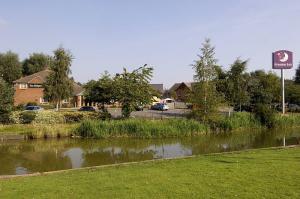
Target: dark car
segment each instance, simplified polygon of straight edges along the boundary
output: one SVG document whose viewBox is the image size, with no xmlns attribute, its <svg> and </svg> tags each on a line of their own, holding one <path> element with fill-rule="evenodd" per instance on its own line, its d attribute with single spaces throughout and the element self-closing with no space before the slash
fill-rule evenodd
<svg viewBox="0 0 300 199">
<path fill-rule="evenodd" d="M 96 110 L 94 107 L 90 106 L 84 106 L 80 108 L 79 111 L 84 111 L 95 112 Z"/>
<path fill-rule="evenodd" d="M 300 106 L 296 104 L 288 104 L 288 111 L 291 112 L 300 112 Z"/>
<path fill-rule="evenodd" d="M 151 106 L 152 111 L 153 110 L 156 110 L 165 111 L 169 109 L 169 108 L 166 104 L 162 103 L 156 103 L 155 105 Z"/>
<path fill-rule="evenodd" d="M 38 106 L 26 106 L 25 109 L 25 111 L 41 111 L 44 109 L 42 107 Z"/>
</svg>

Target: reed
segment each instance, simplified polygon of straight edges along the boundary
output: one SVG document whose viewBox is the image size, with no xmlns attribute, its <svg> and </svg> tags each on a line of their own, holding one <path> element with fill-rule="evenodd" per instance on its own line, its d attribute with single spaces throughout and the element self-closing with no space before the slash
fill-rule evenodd
<svg viewBox="0 0 300 199">
<path fill-rule="evenodd" d="M 209 131 L 208 126 L 200 123 L 194 120 L 180 119 L 157 120 L 135 119 L 129 119 L 127 120 L 116 120 L 104 121 L 88 120 L 81 122 L 80 126 L 75 129 L 75 134 L 82 137 L 100 138 L 119 137 L 125 137 L 148 138 L 152 138 L 175 137 L 184 137 L 196 135 L 204 134 Z"/>
</svg>

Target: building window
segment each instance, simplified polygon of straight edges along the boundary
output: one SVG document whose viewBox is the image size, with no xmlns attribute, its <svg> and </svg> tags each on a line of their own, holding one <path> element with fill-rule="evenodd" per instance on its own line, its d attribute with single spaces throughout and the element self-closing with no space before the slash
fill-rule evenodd
<svg viewBox="0 0 300 199">
<path fill-rule="evenodd" d="M 40 98 L 40 102 L 41 104 L 48 103 L 49 103 L 49 100 L 45 98 Z"/>
<path fill-rule="evenodd" d="M 23 83 L 21 83 L 20 85 L 19 83 L 19 88 L 22 89 L 27 89 L 27 84 Z"/>
</svg>

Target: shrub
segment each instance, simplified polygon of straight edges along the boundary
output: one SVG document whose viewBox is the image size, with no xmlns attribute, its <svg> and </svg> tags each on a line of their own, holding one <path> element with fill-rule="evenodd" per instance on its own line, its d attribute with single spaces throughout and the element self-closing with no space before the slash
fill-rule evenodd
<svg viewBox="0 0 300 199">
<path fill-rule="evenodd" d="M 261 124 L 266 126 L 266 127 L 270 128 L 275 126 L 275 114 L 274 110 L 269 107 L 268 105 L 264 104 L 257 104 L 255 107 L 254 111 L 255 117 Z"/>
<path fill-rule="evenodd" d="M 21 111 L 20 117 L 20 121 L 24 124 L 28 124 L 33 122 L 36 117 L 36 112 L 32 111 L 23 111 L 22 113 Z"/>
<path fill-rule="evenodd" d="M 37 106 L 37 103 L 35 102 L 29 102 L 25 105 L 28 106 Z"/>
<path fill-rule="evenodd" d="M 84 120 L 91 119 L 99 119 L 99 114 L 94 112 L 60 112 L 64 117 L 65 118 L 65 122 L 68 123 L 80 122 Z"/>
<path fill-rule="evenodd" d="M 52 111 L 40 111 L 36 113 L 36 116 L 33 122 L 35 124 L 58 124 L 65 123 L 65 119 L 63 115 L 61 113 Z"/>
<path fill-rule="evenodd" d="M 23 123 L 21 115 L 22 115 L 22 111 L 15 111 L 11 112 L 11 113 L 9 117 L 10 123 L 17 124 L 21 124 Z"/>
<path fill-rule="evenodd" d="M 110 120 L 112 117 L 113 116 L 109 113 L 107 109 L 105 109 L 101 111 L 99 115 L 99 118 L 102 120 Z"/>
<path fill-rule="evenodd" d="M 16 106 L 14 106 L 14 110 L 16 111 L 20 111 L 24 110 L 25 105 L 24 104 L 20 104 Z"/>
</svg>

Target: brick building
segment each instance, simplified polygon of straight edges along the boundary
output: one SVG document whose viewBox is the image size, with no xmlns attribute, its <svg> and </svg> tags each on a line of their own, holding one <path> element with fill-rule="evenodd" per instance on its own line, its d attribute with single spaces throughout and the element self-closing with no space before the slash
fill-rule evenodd
<svg viewBox="0 0 300 199">
<path fill-rule="evenodd" d="M 172 97 L 173 98 L 177 101 L 182 102 L 187 102 L 189 97 L 191 94 L 195 83 L 191 82 L 184 82 L 180 83 L 175 83 L 169 90 L 167 94 L 168 97 Z"/>
<path fill-rule="evenodd" d="M 41 71 L 28 76 L 23 77 L 15 81 L 14 82 L 14 87 L 15 91 L 14 98 L 14 105 L 25 104 L 29 103 L 30 102 L 34 102 L 38 104 L 48 104 L 49 102 L 44 97 L 43 89 L 43 85 L 45 82 L 51 71 L 47 69 L 42 71 Z M 63 100 L 62 102 L 65 106 L 74 107 L 78 107 L 82 106 L 84 102 L 83 99 L 83 88 L 79 85 L 74 82 L 73 85 L 73 97 L 69 99 Z"/>
</svg>

